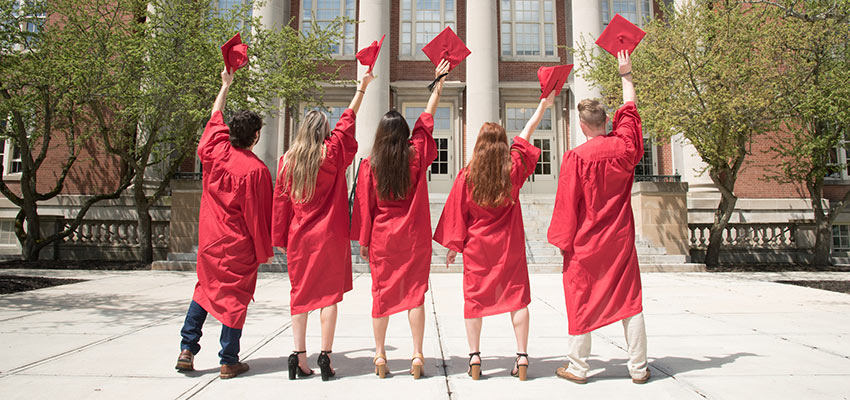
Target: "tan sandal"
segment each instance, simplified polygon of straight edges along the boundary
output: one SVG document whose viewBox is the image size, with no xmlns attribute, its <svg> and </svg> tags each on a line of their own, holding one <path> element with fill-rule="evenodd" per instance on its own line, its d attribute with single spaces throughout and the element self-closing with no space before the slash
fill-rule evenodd
<svg viewBox="0 0 850 400">
<path fill-rule="evenodd" d="M 481 362 L 476 363 L 472 363 L 473 357 L 478 356 L 480 361 L 480 352 L 469 353 L 469 366 L 468 375 L 474 380 L 479 380 L 481 375 Z"/>
<path fill-rule="evenodd" d="M 385 354 L 376 354 L 373 360 L 375 367 L 375 372 L 381 379 L 385 378 L 388 373 L 387 359 Z M 379 364 L 377 363 L 379 359 L 383 359 L 385 363 Z"/>
<path fill-rule="evenodd" d="M 411 368 L 410 372 L 414 379 L 419 379 L 423 375 L 425 359 L 422 353 L 416 353 L 412 359 Z M 421 360 L 422 364 L 416 364 L 412 363 L 417 359 Z"/>
</svg>

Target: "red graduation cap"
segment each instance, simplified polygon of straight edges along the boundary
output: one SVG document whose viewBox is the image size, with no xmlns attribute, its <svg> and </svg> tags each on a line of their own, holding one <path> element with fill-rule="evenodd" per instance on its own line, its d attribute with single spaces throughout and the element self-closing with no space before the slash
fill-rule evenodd
<svg viewBox="0 0 850 400">
<path fill-rule="evenodd" d="M 573 64 L 561 65 L 550 67 L 540 67 L 537 73 L 541 86 L 542 93 L 540 99 L 547 97 L 554 90 L 557 96 L 560 94 L 561 90 L 568 78 L 569 74 L 573 68 Z"/>
<path fill-rule="evenodd" d="M 247 52 L 248 46 L 242 43 L 240 33 L 237 33 L 235 36 L 228 40 L 225 44 L 221 46 L 222 53 L 226 67 L 229 73 L 232 73 L 248 64 L 248 59 Z"/>
<path fill-rule="evenodd" d="M 380 41 L 373 41 L 372 44 L 364 48 L 357 52 L 356 57 L 360 64 L 369 67 L 367 72 L 371 72 L 379 54 L 385 35 L 383 35 Z"/>
<path fill-rule="evenodd" d="M 638 27 L 617 13 L 611 20 L 606 28 L 602 33 L 595 43 L 616 57 L 617 52 L 623 50 L 627 50 L 630 55 L 642 39 L 646 33 Z"/>
<path fill-rule="evenodd" d="M 449 60 L 450 65 L 449 71 L 460 64 L 471 52 L 465 45 L 463 41 L 456 35 L 450 27 L 446 27 L 442 32 L 422 48 L 422 50 L 434 65 L 438 66 L 443 59 Z"/>
</svg>

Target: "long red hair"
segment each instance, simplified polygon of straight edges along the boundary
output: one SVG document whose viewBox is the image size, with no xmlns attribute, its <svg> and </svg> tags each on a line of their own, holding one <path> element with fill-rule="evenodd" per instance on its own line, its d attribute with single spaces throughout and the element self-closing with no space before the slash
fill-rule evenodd
<svg viewBox="0 0 850 400">
<path fill-rule="evenodd" d="M 491 207 L 497 207 L 503 205 L 510 200 L 511 188 L 510 174 L 511 170 L 510 149 L 505 129 L 499 124 L 487 122 L 482 127 L 478 135 L 465 179 L 470 186 L 473 201 L 480 206 Z"/>
</svg>

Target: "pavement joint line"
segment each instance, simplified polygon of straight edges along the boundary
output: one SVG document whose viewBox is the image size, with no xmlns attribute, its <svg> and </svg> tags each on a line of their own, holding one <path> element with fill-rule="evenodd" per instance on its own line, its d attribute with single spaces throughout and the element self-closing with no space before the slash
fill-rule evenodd
<svg viewBox="0 0 850 400">
<path fill-rule="evenodd" d="M 120 333 L 65 351 L 61 353 L 14 368 L 0 373 L 0 379 L 2 379 L 18 373 L 71 355 L 76 354 L 101 344 L 107 343 L 140 331 L 157 325 L 161 323 L 173 319 L 178 318 L 183 314 L 178 314 L 162 318 Z"/>
<path fill-rule="evenodd" d="M 429 279 L 429 287 L 431 288 L 429 291 L 433 314 L 433 318 L 437 335 L 437 342 L 439 345 L 442 368 L 445 381 L 448 399 L 452 400 L 452 392 L 448 372 L 448 366 L 446 362 L 445 353 L 443 346 L 443 338 L 441 333 L 439 321 L 437 317 L 436 305 L 434 299 L 434 293 L 430 278 Z"/>
<path fill-rule="evenodd" d="M 266 336 L 253 346 L 247 350 L 245 356 L 240 358 L 247 362 L 249 358 L 267 344 L 282 334 L 292 326 L 291 319 L 289 321 L 270 334 Z M 193 398 L 201 393 L 204 389 L 208 387 L 214 382 L 219 379 L 219 375 L 214 375 L 214 376 L 191 387 L 175 398 L 178 400 L 185 399 L 187 400 Z M 353 281 L 357 280 L 357 279 L 364 274 L 358 273 L 353 277 Z M 316 310 L 310 310 L 307 315 L 313 314 Z"/>
<path fill-rule="evenodd" d="M 841 354 L 830 350 L 811 345 L 791 339 L 780 334 L 769 333 L 758 329 L 728 321 L 718 320 L 708 315 L 695 313 L 689 310 L 684 310 L 689 314 L 702 317 L 713 321 L 734 326 L 740 328 L 745 328 L 750 329 L 753 333 L 770 337 L 813 350 L 826 354 L 850 360 L 850 355 Z"/>
<path fill-rule="evenodd" d="M 22 315 L 11 317 L 4 319 L 0 319 L 0 322 L 10 321 L 15 319 L 27 317 L 40 314 L 47 312 L 50 312 L 61 311 L 61 309 L 56 309 L 54 310 L 47 310 L 37 311 L 29 313 Z"/>
<path fill-rule="evenodd" d="M 647 366 L 648 369 L 652 368 L 660 372 L 673 380 L 685 388 L 689 389 L 702 398 L 708 399 L 710 398 L 697 387 L 683 380 L 678 379 L 675 374 L 662 368 L 658 360 L 655 360 L 650 366 L 649 362 Z M 628 354 L 628 350 L 621 346 L 614 340 L 606 335 L 602 334 L 597 330 L 591 333 L 592 335 L 623 351 L 624 353 Z M 536 296 L 533 296 L 566 318 L 566 313 L 561 311 L 543 298 Z"/>
<path fill-rule="evenodd" d="M 11 369 L 6 371 L 0 372 L 0 379 L 7 377 L 68 356 L 79 353 L 88 349 L 132 334 L 159 324 L 168 320 L 181 317 L 183 312 L 156 320 L 132 329 L 74 348 L 58 354 L 17 367 Z M 176 282 L 157 286 L 155 287 L 158 288 L 180 284 L 184 282 Z M 132 294 L 150 290 L 149 288 L 133 292 L 128 293 Z M 45 311 L 36 312 L 36 314 L 59 311 L 57 310 Z M 114 277 L 122 277 L 120 276 L 111 276 Z M 262 286 L 269 285 L 267 283 Z M 102 278 L 107 279 L 112 277 Z"/>
</svg>

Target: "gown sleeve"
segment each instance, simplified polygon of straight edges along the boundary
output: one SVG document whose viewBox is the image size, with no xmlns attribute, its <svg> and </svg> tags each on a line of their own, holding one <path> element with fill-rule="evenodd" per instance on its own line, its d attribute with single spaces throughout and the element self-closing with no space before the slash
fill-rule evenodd
<svg viewBox="0 0 850 400">
<path fill-rule="evenodd" d="M 630 162 L 632 167 L 636 166 L 640 161 L 643 156 L 644 151 L 641 121 L 634 102 L 627 102 L 616 112 L 614 117 L 612 135 L 621 139 L 625 142 L 626 148 L 626 159 Z"/>
<path fill-rule="evenodd" d="M 274 254 L 272 249 L 271 232 L 272 188 L 271 178 L 267 167 L 247 176 L 243 201 L 243 214 L 245 222 L 255 247 L 256 262 L 263 263 Z"/>
<path fill-rule="evenodd" d="M 469 214 L 467 204 L 467 193 L 465 181 L 465 170 L 462 170 L 455 179 L 453 186 L 449 194 L 434 235 L 433 239 L 448 249 L 461 253 L 463 252 L 468 233 L 468 222 Z"/>
<path fill-rule="evenodd" d="M 541 154 L 541 150 L 522 138 L 518 136 L 514 138 L 514 142 L 511 146 L 511 159 L 512 163 L 511 176 L 511 180 L 514 185 L 522 185 L 529 176 L 534 173 L 535 168 Z"/>
<path fill-rule="evenodd" d="M 578 171 L 580 167 L 578 157 L 572 152 L 568 152 L 562 165 L 556 195 L 552 219 L 548 231 L 548 241 L 557 247 L 568 252 L 573 252 L 574 243 L 579 217 L 582 211 L 583 194 L 581 180 Z"/>
<path fill-rule="evenodd" d="M 356 115 L 352 109 L 346 109 L 331 133 L 330 137 L 326 140 L 327 148 L 327 157 L 332 160 L 341 169 L 347 168 L 352 162 L 356 154 L 358 148 L 358 144 L 355 137 L 355 121 Z"/>
<path fill-rule="evenodd" d="M 198 145 L 197 154 L 202 164 L 210 160 L 213 156 L 213 152 L 216 146 L 223 142 L 229 142 L 229 128 L 223 121 L 223 116 L 221 111 L 216 111 L 209 120 Z"/>
<path fill-rule="evenodd" d="M 421 165 L 423 169 L 432 163 L 436 158 L 438 153 L 435 141 L 433 137 L 434 122 L 431 114 L 423 112 L 415 123 L 411 136 L 414 147 L 420 155 Z"/>
<path fill-rule="evenodd" d="M 351 240 L 357 240 L 361 246 L 369 246 L 370 242 L 373 222 L 377 205 L 376 195 L 372 179 L 371 166 L 368 159 L 364 159 L 361 163 L 359 171 L 354 203 L 353 207 L 351 229 Z"/>
<path fill-rule="evenodd" d="M 272 203 L 272 223 L 271 236 L 273 246 L 281 247 L 285 248 L 288 247 L 288 239 L 289 227 L 294 213 L 291 200 L 289 196 L 284 190 L 285 182 L 280 178 L 281 174 L 279 172 L 274 192 Z M 281 157 L 279 169 L 281 172 L 284 167 L 283 157 Z"/>
</svg>

